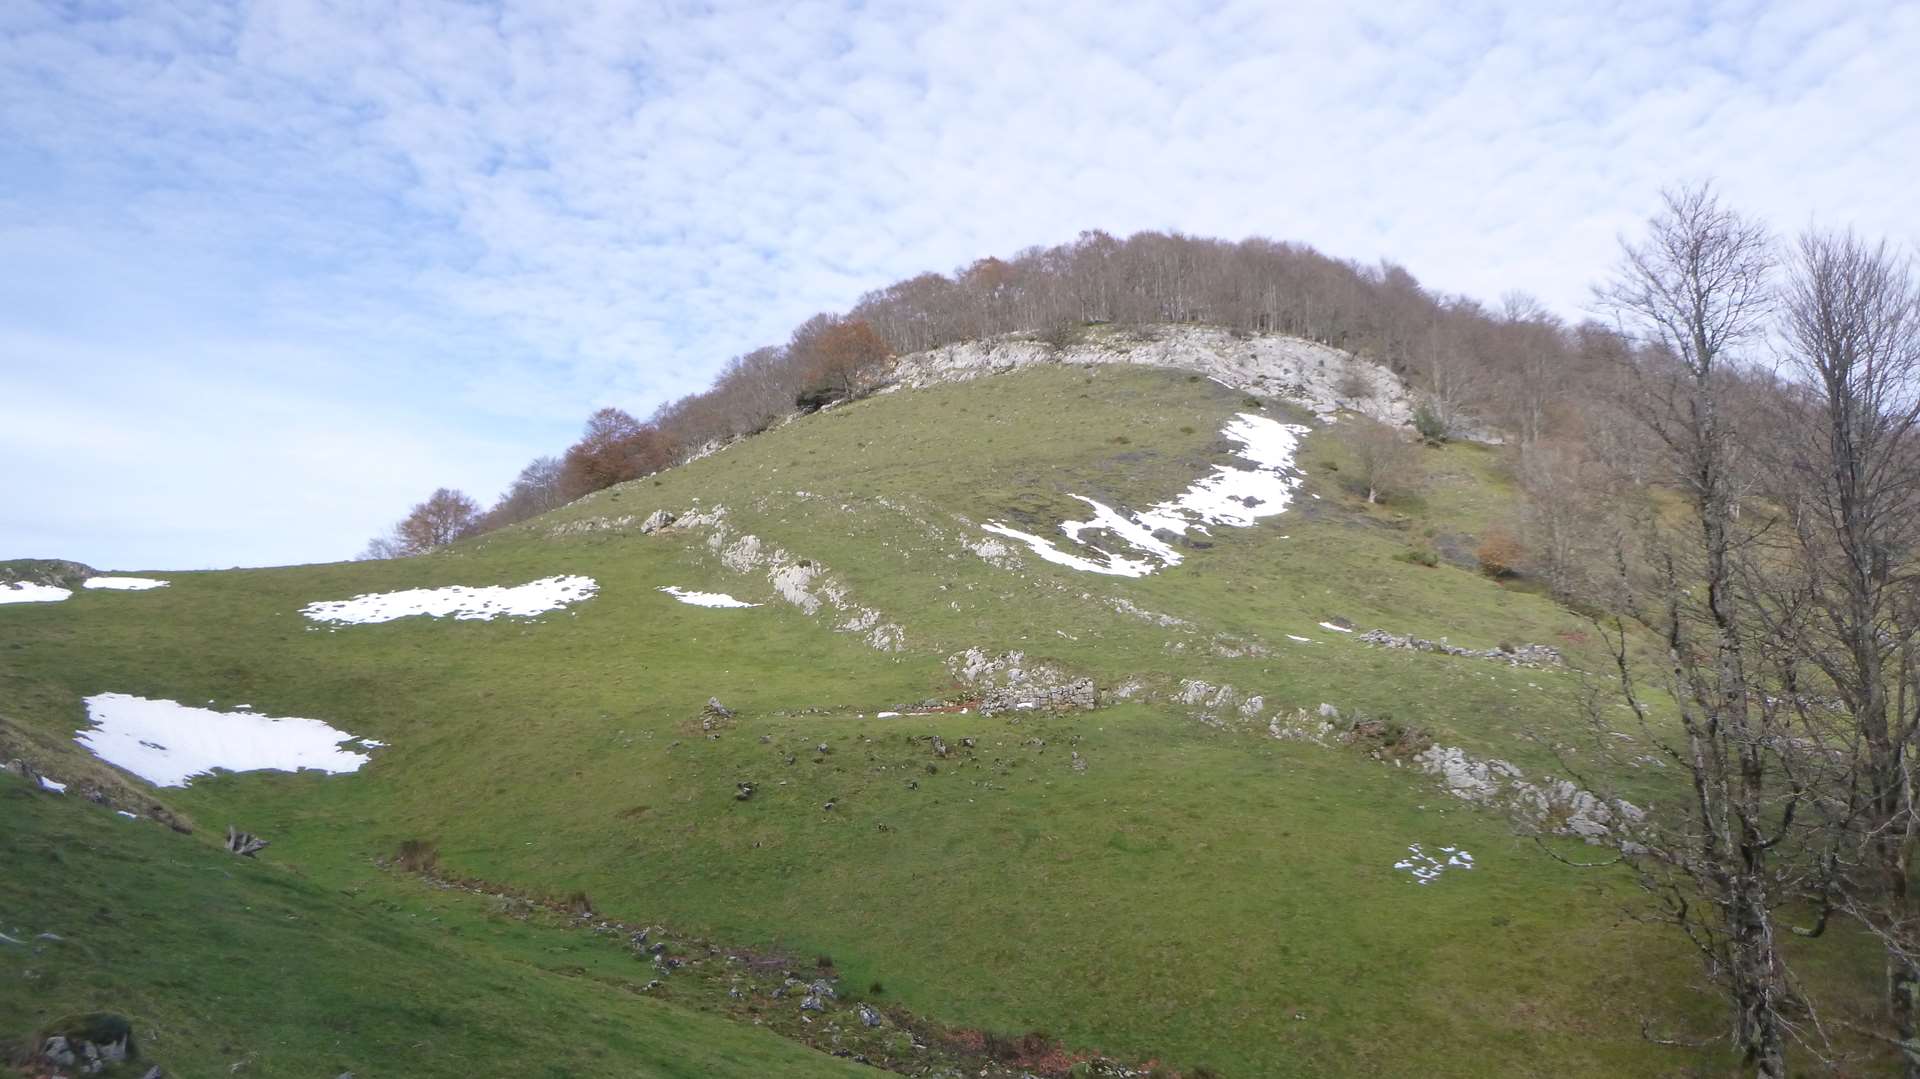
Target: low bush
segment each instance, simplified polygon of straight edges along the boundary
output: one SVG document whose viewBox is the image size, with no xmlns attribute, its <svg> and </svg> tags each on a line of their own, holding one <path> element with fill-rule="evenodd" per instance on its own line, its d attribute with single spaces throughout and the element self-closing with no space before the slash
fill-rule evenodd
<svg viewBox="0 0 1920 1079">
<path fill-rule="evenodd" d="M 1515 575 L 1525 552 L 1519 542 L 1504 528 L 1495 525 L 1484 533 L 1476 550 L 1476 557 L 1483 572 L 1490 577 L 1502 578 Z"/>
</svg>

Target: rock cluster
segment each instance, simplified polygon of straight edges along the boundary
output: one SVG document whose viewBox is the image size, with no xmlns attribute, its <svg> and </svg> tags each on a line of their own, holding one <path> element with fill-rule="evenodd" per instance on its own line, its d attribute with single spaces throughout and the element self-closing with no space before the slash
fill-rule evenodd
<svg viewBox="0 0 1920 1079">
<path fill-rule="evenodd" d="M 1438 641 L 1427 640 L 1405 635 L 1397 635 L 1381 629 L 1373 629 L 1359 635 L 1357 639 L 1370 645 L 1505 662 L 1511 665 L 1537 667 L 1564 666 L 1564 658 L 1561 652 L 1552 646 L 1537 644 L 1523 644 L 1516 647 L 1485 649 L 1472 649 L 1450 645 L 1444 638 Z"/>
<path fill-rule="evenodd" d="M 1363 407 L 1388 423 L 1403 424 L 1411 418 L 1412 403 L 1406 386 L 1387 369 L 1328 346 L 1280 334 L 1240 335 L 1221 328 L 1179 325 L 1140 327 L 1128 332 L 1110 333 L 1060 347 L 1016 334 L 954 344 L 901 357 L 892 375 L 898 384 L 915 387 L 962 380 L 1040 365 L 1126 365 L 1164 367 L 1197 372 L 1243 393 L 1291 398 L 1327 418 L 1341 409 Z M 1356 381 L 1366 386 L 1365 402 L 1347 396 L 1346 391 Z"/>
<path fill-rule="evenodd" d="M 1100 702 L 1098 690 L 1091 678 L 1071 676 L 1048 664 L 1029 664 L 1023 652 L 1009 652 L 993 657 L 976 647 L 948 658 L 948 667 L 956 679 L 980 692 L 979 713 L 987 716 L 1018 710 L 1080 710 L 1096 708 Z"/>
<path fill-rule="evenodd" d="M 1472 758 L 1460 748 L 1434 745 L 1414 756 L 1414 763 L 1427 773 L 1441 778 L 1449 793 L 1470 803 L 1506 807 L 1532 829 L 1553 834 L 1577 836 L 1591 843 L 1599 843 L 1644 818 L 1644 811 L 1623 799 L 1606 800 L 1567 780 L 1547 777 L 1539 784 L 1528 780 L 1520 769 L 1505 760 Z"/>
<path fill-rule="evenodd" d="M 130 1023 L 122 1016 L 99 1012 L 72 1022 L 64 1032 L 50 1034 L 41 1041 L 37 1054 L 43 1062 L 55 1069 L 72 1069 L 82 1074 L 97 1074 L 115 1065 L 138 1059 L 139 1053 L 134 1041 Z M 157 1066 L 147 1070 L 142 1079 L 159 1079 L 162 1071 Z"/>
</svg>

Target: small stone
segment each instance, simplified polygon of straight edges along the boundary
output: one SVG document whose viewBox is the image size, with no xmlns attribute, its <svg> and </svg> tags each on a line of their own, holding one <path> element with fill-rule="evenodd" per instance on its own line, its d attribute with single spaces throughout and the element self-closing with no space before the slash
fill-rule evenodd
<svg viewBox="0 0 1920 1079">
<path fill-rule="evenodd" d="M 863 1025 L 869 1028 L 876 1028 L 882 1025 L 883 1018 L 880 1012 L 871 1006 L 863 1003 L 858 1007 L 858 1015 Z"/>
<path fill-rule="evenodd" d="M 745 783 L 738 783 L 735 799 L 739 801 L 745 801 L 750 799 L 754 793 L 754 788 L 751 784 Z"/>
<path fill-rule="evenodd" d="M 832 752 L 831 748 L 827 743 L 821 742 L 815 748 L 815 752 L 822 756 L 828 755 Z"/>
</svg>

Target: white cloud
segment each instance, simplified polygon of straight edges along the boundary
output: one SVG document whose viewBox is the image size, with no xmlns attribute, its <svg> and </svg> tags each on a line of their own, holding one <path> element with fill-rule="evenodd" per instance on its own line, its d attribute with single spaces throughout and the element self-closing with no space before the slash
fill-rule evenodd
<svg viewBox="0 0 1920 1079">
<path fill-rule="evenodd" d="M 41 451 L 32 476 L 0 479 L 0 552 L 76 553 L 95 543 L 110 562 L 199 564 L 347 554 L 329 521 L 383 522 L 441 482 L 494 492 L 527 456 L 557 448 L 590 407 L 617 402 L 637 411 L 700 386 L 729 354 L 780 339 L 797 320 L 903 276 L 1098 229 L 1164 228 L 1309 241 L 1335 255 L 1400 260 L 1430 286 L 1489 299 L 1521 287 L 1572 313 L 1667 182 L 1716 175 L 1733 201 L 1789 230 L 1815 218 L 1915 240 L 1907 179 L 1920 169 L 1920 106 L 1905 68 L 1920 45 L 1920 12 L 1909 5 L 1409 4 L 1369 17 L 1341 5 L 1023 5 L 718 5 L 670 13 L 617 3 L 339 5 L 302 0 L 235 7 L 183 4 L 100 18 L 11 8 L 0 20 L 0 365 L 53 364 L 63 376 L 0 399 L 9 453 L 48 415 L 91 415 L 103 430 L 135 433 L 164 495 L 139 529 L 85 517 L 70 458 Z M 229 439 L 251 459 L 297 468 L 318 501 L 210 528 L 202 513 L 226 497 Z M 310 403 L 302 423 L 158 424 L 155 413 L 203 416 L 210 406 L 146 377 L 160 372 L 204 392 Z M 312 447 L 393 458 L 373 483 L 331 477 Z M 130 483 L 105 472 L 114 498 L 138 497 Z M 140 382 L 152 395 L 99 392 Z"/>
</svg>

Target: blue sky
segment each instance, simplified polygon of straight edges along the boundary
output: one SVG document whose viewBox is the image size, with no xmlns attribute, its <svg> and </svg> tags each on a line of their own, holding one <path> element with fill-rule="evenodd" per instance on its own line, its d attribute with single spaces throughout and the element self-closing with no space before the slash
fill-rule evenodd
<svg viewBox="0 0 1920 1079">
<path fill-rule="evenodd" d="M 69 557 L 123 570 L 268 564 L 344 558 L 436 485 L 455 485 L 487 502 L 530 457 L 564 447 L 590 409 L 612 403 L 638 413 L 701 386 L 730 355 L 782 339 L 798 320 L 904 276 L 1104 228 L 1303 240 L 1339 256 L 1402 261 L 1429 287 L 1491 299 L 1517 287 L 1571 316 L 1666 183 L 1714 176 L 1732 201 L 1785 230 L 1848 223 L 1909 245 L 1920 238 L 1911 185 L 1920 171 L 1920 7 L 1911 4 L 1401 3 L 1372 16 L 1342 4 L 801 4 L 479 3 L 0 4 L 0 556 Z"/>
</svg>

